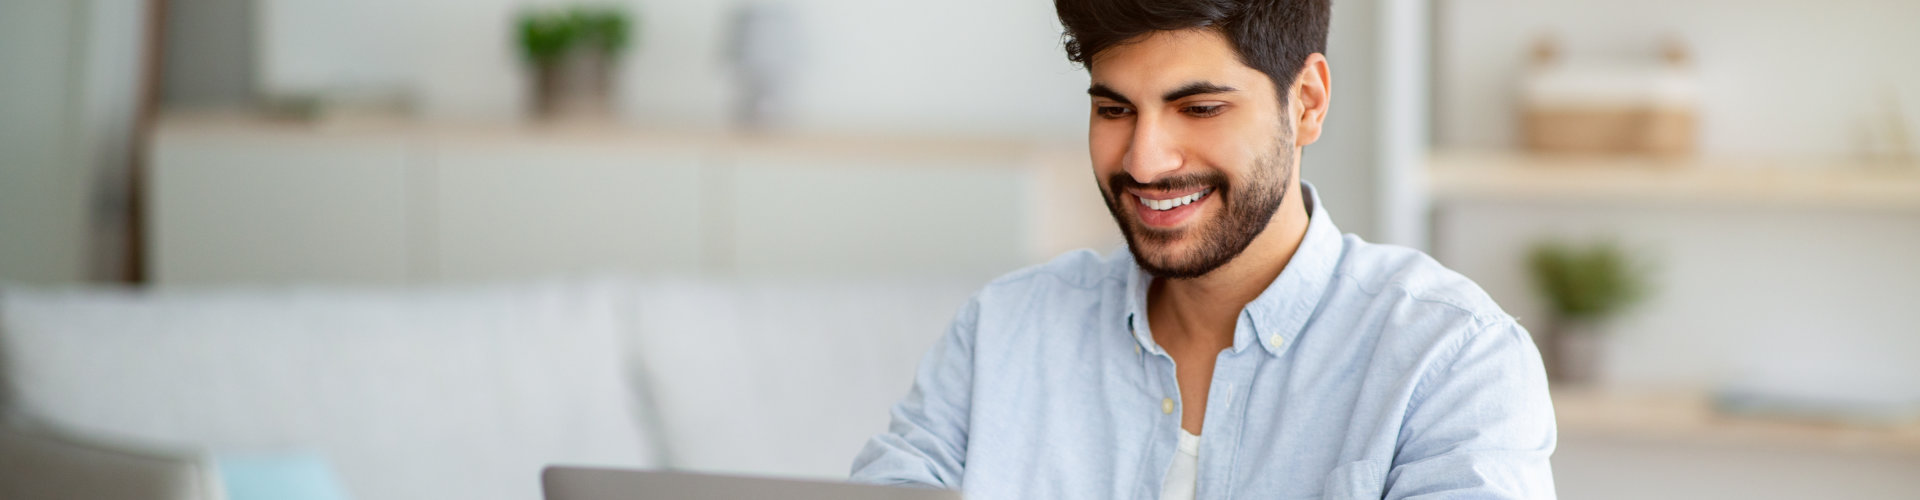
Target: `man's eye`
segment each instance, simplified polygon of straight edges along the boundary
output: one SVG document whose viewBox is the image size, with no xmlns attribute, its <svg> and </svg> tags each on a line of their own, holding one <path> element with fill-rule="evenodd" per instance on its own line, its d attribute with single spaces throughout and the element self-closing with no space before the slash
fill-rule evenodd
<svg viewBox="0 0 1920 500">
<path fill-rule="evenodd" d="M 1223 110 L 1224 106 L 1220 105 L 1199 105 L 1197 106 L 1188 106 L 1184 108 L 1184 112 L 1191 116 L 1204 118 L 1214 116 L 1220 114 Z"/>
<path fill-rule="evenodd" d="M 1122 118 L 1132 113 L 1129 108 L 1118 106 L 1098 106 L 1095 111 L 1097 115 L 1103 118 L 1112 119 Z"/>
</svg>

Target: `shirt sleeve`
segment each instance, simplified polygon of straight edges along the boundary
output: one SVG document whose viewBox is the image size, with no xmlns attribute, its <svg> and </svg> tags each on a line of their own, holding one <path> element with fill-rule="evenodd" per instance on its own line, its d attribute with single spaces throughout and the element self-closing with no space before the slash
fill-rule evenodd
<svg viewBox="0 0 1920 500">
<path fill-rule="evenodd" d="M 922 486 L 951 489 L 959 488 L 964 471 L 969 423 L 973 359 L 972 351 L 978 315 L 978 299 L 970 302 L 956 317 L 948 331 L 922 359 L 912 388 L 907 396 L 892 408 L 890 425 L 886 432 L 871 438 L 855 459 L 850 478 L 855 482 Z"/>
<path fill-rule="evenodd" d="M 1539 352 L 1526 331 L 1510 318 L 1502 318 L 1463 336 L 1450 360 L 1434 364 L 1417 384 L 1404 419 L 1399 446 L 1387 478 L 1385 499 L 1467 498 L 1472 499 L 1552 499 L 1555 495 L 1549 460 L 1557 442 L 1554 415 Z"/>
</svg>

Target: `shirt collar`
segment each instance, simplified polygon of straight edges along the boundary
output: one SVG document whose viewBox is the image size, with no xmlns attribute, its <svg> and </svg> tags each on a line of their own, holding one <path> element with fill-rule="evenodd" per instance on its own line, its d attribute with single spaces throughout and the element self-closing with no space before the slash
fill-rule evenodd
<svg viewBox="0 0 1920 500">
<path fill-rule="evenodd" d="M 1327 286 L 1331 281 L 1344 249 L 1341 233 L 1323 207 L 1313 185 L 1303 180 L 1300 185 L 1302 194 L 1309 207 L 1310 217 L 1305 236 L 1281 273 L 1261 294 L 1243 308 L 1235 334 L 1232 350 L 1238 354 L 1251 344 L 1258 344 L 1274 357 L 1284 353 L 1302 331 L 1324 295 Z M 1129 299 L 1126 321 L 1137 342 L 1147 351 L 1157 354 L 1164 353 L 1153 339 L 1146 320 L 1147 291 L 1152 278 L 1129 257 L 1126 292 Z"/>
</svg>

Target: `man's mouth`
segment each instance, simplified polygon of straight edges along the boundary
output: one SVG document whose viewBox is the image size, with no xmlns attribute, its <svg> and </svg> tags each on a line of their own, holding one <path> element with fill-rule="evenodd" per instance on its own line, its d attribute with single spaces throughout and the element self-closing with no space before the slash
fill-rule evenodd
<svg viewBox="0 0 1920 500">
<path fill-rule="evenodd" d="M 1169 229 L 1181 226 L 1195 217 L 1214 192 L 1214 187 L 1207 187 L 1198 190 L 1182 194 L 1168 192 L 1150 193 L 1129 190 L 1128 195 L 1134 198 L 1138 201 L 1134 205 L 1137 219 L 1147 227 Z"/>
<path fill-rule="evenodd" d="M 1166 211 L 1195 202 L 1199 200 L 1212 192 L 1213 188 L 1209 187 L 1190 194 L 1164 199 L 1151 199 L 1138 194 L 1134 194 L 1142 205 L 1149 209 L 1157 211 Z"/>
</svg>

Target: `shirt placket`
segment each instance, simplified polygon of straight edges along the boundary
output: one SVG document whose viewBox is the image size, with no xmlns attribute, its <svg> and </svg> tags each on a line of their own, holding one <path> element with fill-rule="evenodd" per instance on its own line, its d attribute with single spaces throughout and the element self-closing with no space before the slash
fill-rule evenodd
<svg viewBox="0 0 1920 500">
<path fill-rule="evenodd" d="M 1239 455 L 1240 438 L 1246 418 L 1245 406 L 1246 388 L 1250 386 L 1253 366 L 1265 352 L 1255 345 L 1244 348 L 1224 350 L 1216 361 L 1210 388 L 1199 455 L 1197 498 L 1226 498 L 1231 496 L 1233 461 Z M 1244 322 L 1237 328 L 1248 328 Z"/>
<path fill-rule="evenodd" d="M 1150 412 L 1149 417 L 1151 431 L 1139 474 L 1141 483 L 1134 497 L 1141 500 L 1158 500 L 1163 482 L 1178 444 L 1178 429 L 1180 425 L 1181 402 L 1179 398 L 1175 364 L 1170 356 L 1156 348 L 1141 348 L 1136 340 L 1136 353 L 1142 366 L 1142 373 L 1151 381 L 1148 385 L 1154 393 L 1148 395 L 1151 402 L 1151 408 L 1145 408 L 1135 411 Z M 1129 325 L 1130 333 L 1145 334 L 1144 326 L 1136 324 L 1141 319 L 1129 318 Z"/>
</svg>

